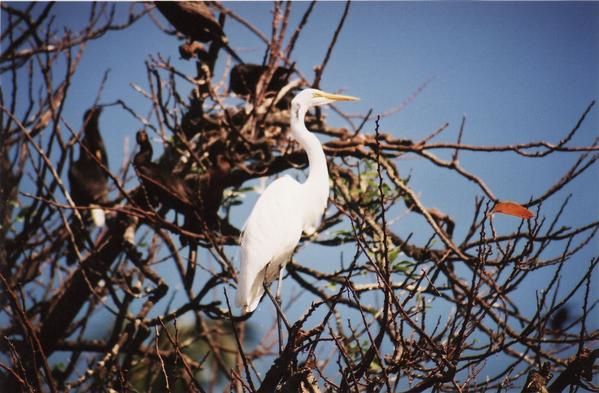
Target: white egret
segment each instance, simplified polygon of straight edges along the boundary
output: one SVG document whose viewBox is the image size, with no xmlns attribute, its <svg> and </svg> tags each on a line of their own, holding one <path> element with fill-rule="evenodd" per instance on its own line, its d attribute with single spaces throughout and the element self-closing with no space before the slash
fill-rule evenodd
<svg viewBox="0 0 599 393">
<path fill-rule="evenodd" d="M 300 239 L 302 232 L 313 234 L 318 227 L 327 204 L 329 192 L 329 177 L 324 152 L 318 138 L 307 129 L 304 123 L 305 114 L 309 108 L 338 101 L 353 101 L 359 99 L 355 97 L 327 93 L 314 89 L 305 89 L 292 100 L 290 112 L 290 121 L 291 133 L 308 154 L 309 174 L 305 183 L 300 183 L 289 176 L 279 178 L 269 185 L 259 198 L 248 218 L 241 236 L 241 262 L 236 299 L 238 305 L 246 313 L 255 310 L 264 292 L 264 286 L 279 278 L 279 292 L 284 268 Z"/>
</svg>

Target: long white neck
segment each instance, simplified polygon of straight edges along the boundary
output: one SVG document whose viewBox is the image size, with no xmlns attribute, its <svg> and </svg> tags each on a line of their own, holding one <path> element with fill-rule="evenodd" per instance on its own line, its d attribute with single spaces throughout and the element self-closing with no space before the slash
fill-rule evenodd
<svg viewBox="0 0 599 393">
<path fill-rule="evenodd" d="M 329 178 L 326 159 L 321 143 L 315 135 L 308 131 L 304 124 L 304 118 L 306 113 L 305 109 L 299 108 L 296 110 L 291 110 L 291 129 L 293 137 L 297 140 L 307 153 L 309 166 L 309 176 L 304 184 L 311 189 L 317 192 L 320 197 L 327 199 L 329 192 Z"/>
</svg>

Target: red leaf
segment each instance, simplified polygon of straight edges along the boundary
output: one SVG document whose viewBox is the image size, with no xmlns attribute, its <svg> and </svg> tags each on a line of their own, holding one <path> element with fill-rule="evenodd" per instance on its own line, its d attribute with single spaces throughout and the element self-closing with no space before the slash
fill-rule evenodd
<svg viewBox="0 0 599 393">
<path fill-rule="evenodd" d="M 495 206 L 492 211 L 492 213 L 500 213 L 513 216 L 518 217 L 525 219 L 529 219 L 535 216 L 531 211 L 519 204 L 512 202 L 497 202 Z"/>
</svg>

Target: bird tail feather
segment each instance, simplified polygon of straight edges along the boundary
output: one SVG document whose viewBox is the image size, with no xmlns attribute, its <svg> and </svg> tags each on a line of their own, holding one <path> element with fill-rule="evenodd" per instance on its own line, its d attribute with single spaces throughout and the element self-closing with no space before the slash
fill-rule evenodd
<svg viewBox="0 0 599 393">
<path fill-rule="evenodd" d="M 265 269 L 257 270 L 255 264 L 249 263 L 250 258 L 247 254 L 247 250 L 242 246 L 240 251 L 241 261 L 241 270 L 238 279 L 238 285 L 236 297 L 236 305 L 241 308 L 244 313 L 252 312 L 256 309 L 261 298 L 264 292 L 264 288 L 262 287 L 265 276 Z"/>
</svg>

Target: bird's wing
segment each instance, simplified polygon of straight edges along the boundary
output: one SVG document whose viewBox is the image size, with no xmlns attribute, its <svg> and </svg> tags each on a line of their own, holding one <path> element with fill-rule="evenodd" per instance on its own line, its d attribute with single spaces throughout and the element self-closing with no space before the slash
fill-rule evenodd
<svg viewBox="0 0 599 393">
<path fill-rule="evenodd" d="M 226 42 L 221 26 L 217 21 L 207 5 L 202 2 L 196 1 L 186 1 L 174 2 L 158 1 L 154 3 L 158 9 L 176 30 L 189 38 L 197 41 L 206 42 L 216 40 Z"/>
<path fill-rule="evenodd" d="M 80 171 L 78 168 L 78 162 L 74 161 L 71 165 L 68 172 L 68 176 L 70 187 L 70 193 L 74 203 L 77 204 L 81 204 L 82 199 L 84 198 L 83 193 L 82 187 L 80 184 L 80 175 L 81 177 Z"/>
<path fill-rule="evenodd" d="M 277 277 L 280 267 L 285 264 L 300 239 L 303 226 L 301 185 L 289 176 L 284 176 L 271 183 L 257 201 L 246 223 L 242 234 L 240 255 L 241 259 L 241 265 L 237 295 L 237 304 L 249 311 L 255 309 L 263 293 L 263 281 L 269 282 Z"/>
<path fill-rule="evenodd" d="M 97 203 L 101 204 L 106 202 L 108 195 L 108 184 L 103 172 L 99 166 L 94 162 L 76 161 L 71 166 L 68 173 L 72 199 L 78 205 L 88 205 L 91 203 Z"/>
</svg>

